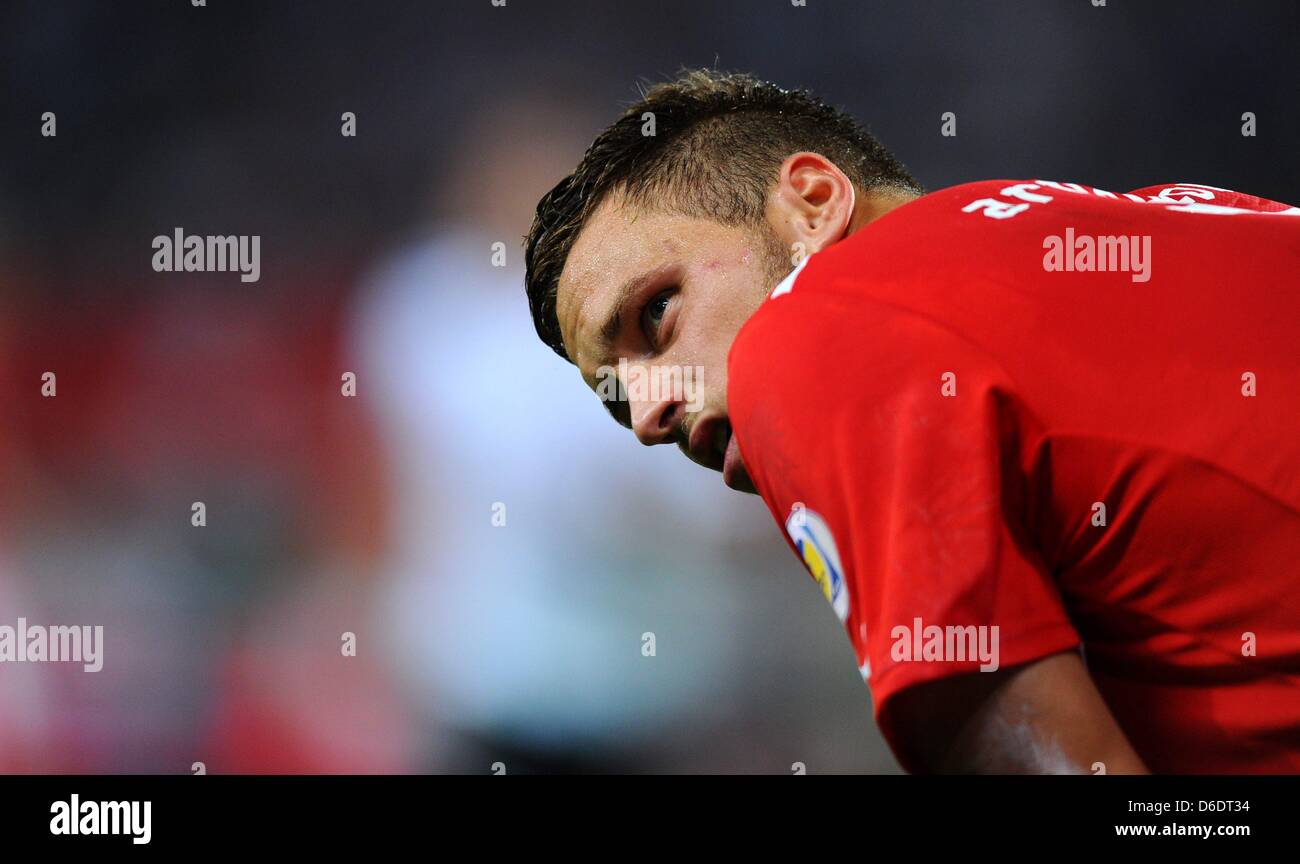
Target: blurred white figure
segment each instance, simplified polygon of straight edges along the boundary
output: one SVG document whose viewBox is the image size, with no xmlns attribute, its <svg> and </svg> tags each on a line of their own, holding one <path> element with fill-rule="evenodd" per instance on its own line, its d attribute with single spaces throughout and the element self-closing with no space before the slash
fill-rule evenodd
<svg viewBox="0 0 1300 864">
<path fill-rule="evenodd" d="M 576 161 L 583 145 L 538 139 L 582 129 L 540 111 L 505 112 L 495 120 L 532 128 L 495 129 L 472 142 L 456 175 L 479 184 L 449 198 L 466 204 L 476 221 L 452 220 L 383 261 L 361 292 L 358 326 L 359 396 L 379 417 L 393 490 L 389 614 L 395 663 L 440 723 L 540 749 L 567 753 L 639 749 L 685 718 L 725 717 L 742 659 L 733 652 L 735 628 L 743 626 L 734 552 L 766 527 L 764 513 L 725 488 L 716 475 L 688 463 L 672 448 L 644 448 L 609 418 L 572 366 L 553 354 L 535 335 L 523 288 L 521 237 L 538 196 Z M 507 267 L 492 267 L 492 243 L 505 242 Z"/>
<path fill-rule="evenodd" d="M 377 274 L 362 315 L 360 392 L 380 413 L 394 482 L 392 606 L 399 654 L 406 671 L 453 724 L 489 730 L 539 746 L 581 746 L 595 737 L 625 743 L 661 728 L 665 716 L 717 698 L 729 675 L 727 623 L 732 599 L 723 557 L 730 507 L 737 495 L 669 449 L 650 452 L 612 422 L 571 368 L 540 343 L 532 329 L 519 267 L 490 267 L 491 234 L 449 232 L 401 253 Z M 642 656 L 647 632 L 655 634 L 655 657 Z"/>
</svg>

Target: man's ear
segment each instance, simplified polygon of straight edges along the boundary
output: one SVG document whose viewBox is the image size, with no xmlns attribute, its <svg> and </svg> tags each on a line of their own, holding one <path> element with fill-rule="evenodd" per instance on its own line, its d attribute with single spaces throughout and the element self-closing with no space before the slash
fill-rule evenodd
<svg viewBox="0 0 1300 864">
<path fill-rule="evenodd" d="M 770 197 L 767 208 L 767 218 L 780 239 L 791 249 L 798 243 L 806 254 L 818 252 L 838 241 L 848 232 L 856 207 L 856 192 L 850 179 L 829 159 L 815 152 L 801 151 L 786 158 L 780 166 L 776 188 Z"/>
</svg>

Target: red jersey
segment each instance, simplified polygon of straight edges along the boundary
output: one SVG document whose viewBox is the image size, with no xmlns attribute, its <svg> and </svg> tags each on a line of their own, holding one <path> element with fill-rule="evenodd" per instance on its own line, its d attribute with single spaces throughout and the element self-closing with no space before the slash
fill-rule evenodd
<svg viewBox="0 0 1300 864">
<path fill-rule="evenodd" d="M 1139 755 L 1156 772 L 1300 772 L 1300 217 L 1300 208 L 1191 183 L 1120 194 L 1050 181 L 987 181 L 937 191 L 894 210 L 799 266 L 744 325 L 729 354 L 728 406 L 742 457 L 754 484 L 848 630 L 884 736 L 906 769 L 918 764 L 890 709 L 893 695 L 925 681 L 1022 663 L 1080 648 L 1091 676 Z"/>
</svg>

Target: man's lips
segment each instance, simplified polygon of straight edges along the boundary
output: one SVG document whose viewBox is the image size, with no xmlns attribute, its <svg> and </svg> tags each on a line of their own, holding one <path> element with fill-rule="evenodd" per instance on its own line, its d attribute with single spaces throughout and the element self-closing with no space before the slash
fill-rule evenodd
<svg viewBox="0 0 1300 864">
<path fill-rule="evenodd" d="M 743 469 L 737 439 L 735 435 L 731 433 L 726 449 L 722 471 L 724 484 L 733 489 L 742 489 L 738 484 L 740 480 L 740 473 Z"/>
<path fill-rule="evenodd" d="M 739 487 L 735 484 L 740 480 L 743 469 L 737 441 L 730 424 L 725 418 L 714 416 L 701 419 L 695 424 L 690 433 L 688 448 L 691 458 L 699 464 L 722 472 L 724 483 L 734 489 Z"/>
<path fill-rule="evenodd" d="M 688 446 L 689 453 L 692 459 L 698 463 L 714 470 L 722 470 L 725 464 L 725 455 L 732 437 L 729 423 L 722 417 L 713 416 L 703 418 L 696 422 L 690 432 Z"/>
</svg>

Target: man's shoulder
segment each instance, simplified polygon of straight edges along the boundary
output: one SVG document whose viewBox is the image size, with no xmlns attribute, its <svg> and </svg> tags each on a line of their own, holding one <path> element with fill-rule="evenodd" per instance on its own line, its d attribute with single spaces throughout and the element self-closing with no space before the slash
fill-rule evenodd
<svg viewBox="0 0 1300 864">
<path fill-rule="evenodd" d="M 1067 231 L 1095 235 L 1150 233 L 1165 239 L 1177 250 L 1200 249 L 1223 233 L 1225 223 L 1255 236 L 1274 225 L 1300 224 L 1284 216 L 1295 208 L 1223 189 L 1187 183 L 1145 187 L 1121 194 L 1071 181 L 996 179 L 962 184 L 926 194 L 885 214 L 838 243 L 811 256 L 782 279 L 741 330 L 730 350 L 728 391 L 736 390 L 738 399 L 761 399 L 781 380 L 805 392 L 819 378 L 847 374 L 859 366 L 888 366 L 892 355 L 901 351 L 916 357 L 937 348 L 951 354 L 991 309 L 1007 303 L 1022 309 L 1027 301 L 1045 308 L 1070 302 L 1070 295 L 1059 290 L 1032 290 L 1045 283 L 1045 244 Z"/>
<path fill-rule="evenodd" d="M 1096 225 L 1099 229 L 1111 225 L 1144 225 L 1154 231 L 1164 224 L 1188 230 L 1197 224 L 1216 224 L 1219 220 L 1199 221 L 1206 216 L 1241 215 L 1252 217 L 1300 214 L 1300 207 L 1220 187 L 1184 182 L 1146 186 L 1127 192 L 1116 192 L 1075 182 L 1034 179 L 992 179 L 961 184 L 929 193 L 884 215 L 826 251 L 825 260 L 851 270 L 868 261 L 879 263 L 883 254 L 911 251 L 908 262 L 931 267 L 946 261 L 974 266 L 1000 266 L 1002 250 L 1017 250 L 1023 245 L 1040 246 L 1044 229 L 1077 221 Z"/>
<path fill-rule="evenodd" d="M 993 179 L 961 184 L 928 193 L 885 214 L 832 246 L 812 256 L 779 282 L 754 317 L 759 319 L 853 316 L 857 299 L 868 293 L 887 300 L 891 295 L 912 303 L 923 297 L 939 300 L 966 285 L 1024 284 L 1043 275 L 1044 241 L 1068 228 L 1099 233 L 1145 231 L 1187 238 L 1198 236 L 1198 229 L 1222 229 L 1222 223 L 1205 215 L 1251 213 L 1247 218 L 1275 217 L 1296 210 L 1288 205 L 1215 187 L 1186 183 L 1150 186 L 1122 194 L 1070 181 Z"/>
</svg>

